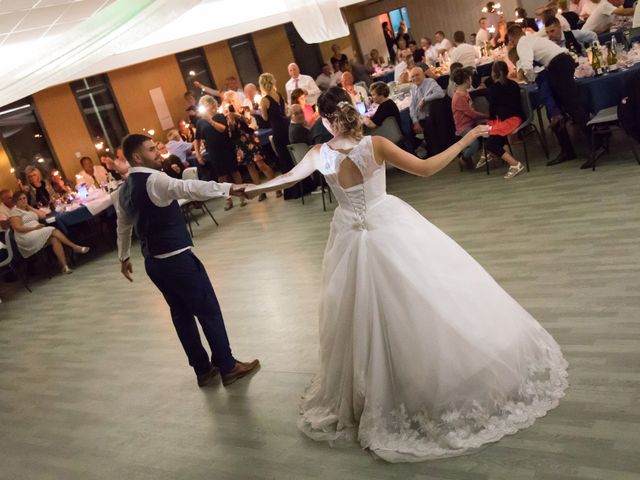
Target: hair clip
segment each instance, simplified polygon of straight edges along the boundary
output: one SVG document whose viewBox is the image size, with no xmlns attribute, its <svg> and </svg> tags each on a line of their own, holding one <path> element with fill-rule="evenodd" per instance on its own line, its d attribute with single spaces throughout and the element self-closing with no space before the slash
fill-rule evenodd
<svg viewBox="0 0 640 480">
<path fill-rule="evenodd" d="M 350 104 L 349 102 L 345 101 L 340 101 L 337 106 L 341 109 L 346 106 L 349 106 Z"/>
</svg>

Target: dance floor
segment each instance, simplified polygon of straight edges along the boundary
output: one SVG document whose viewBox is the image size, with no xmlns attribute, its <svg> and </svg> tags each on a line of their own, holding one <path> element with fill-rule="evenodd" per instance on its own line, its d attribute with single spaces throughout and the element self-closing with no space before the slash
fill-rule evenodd
<svg viewBox="0 0 640 480">
<path fill-rule="evenodd" d="M 560 406 L 528 429 L 468 456 L 415 464 L 384 464 L 358 448 L 336 449 L 306 439 L 296 428 L 298 399 L 317 367 L 317 314 L 321 263 L 331 212 L 322 212 L 320 195 L 308 196 L 306 205 L 273 198 L 223 213 L 219 201 L 211 202 L 220 228 L 203 216 L 195 231 L 196 253 L 207 266 L 222 305 L 234 353 L 242 360 L 259 357 L 263 365 L 259 374 L 228 387 L 198 388 L 176 337 L 164 301 L 145 275 L 137 243 L 133 254 L 135 283 L 129 284 L 120 275 L 115 252 L 90 254 L 72 275 L 35 282 L 32 295 L 15 284 L 0 283 L 0 397 L 0 478 L 5 479 L 356 479 L 631 479 L 640 476 L 640 169 L 626 148 L 617 148 L 595 172 L 578 170 L 578 161 L 548 168 L 536 151 L 531 173 L 504 181 L 504 168 L 488 177 L 482 172 L 460 173 L 454 164 L 435 177 L 423 179 L 396 172 L 389 173 L 389 191 L 407 201 L 464 247 L 558 340 L 570 365 L 570 386 Z"/>
</svg>

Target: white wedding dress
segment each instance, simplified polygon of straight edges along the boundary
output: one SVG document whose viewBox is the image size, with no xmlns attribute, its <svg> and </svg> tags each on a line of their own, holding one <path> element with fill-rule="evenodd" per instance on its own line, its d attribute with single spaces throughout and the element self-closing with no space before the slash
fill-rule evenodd
<svg viewBox="0 0 640 480">
<path fill-rule="evenodd" d="M 320 318 L 320 370 L 304 394 L 298 426 L 309 437 L 334 444 L 357 443 L 389 462 L 412 462 L 464 454 L 528 426 L 557 405 L 567 386 L 567 364 L 556 342 L 467 252 L 405 202 L 386 193 L 385 167 L 375 161 L 370 137 L 364 137 L 347 155 L 322 145 L 318 162 L 311 168 L 321 170 L 340 204 L 335 211 L 324 258 Z M 337 175 L 345 158 L 356 164 L 365 182 L 352 188 L 341 188 Z"/>
</svg>

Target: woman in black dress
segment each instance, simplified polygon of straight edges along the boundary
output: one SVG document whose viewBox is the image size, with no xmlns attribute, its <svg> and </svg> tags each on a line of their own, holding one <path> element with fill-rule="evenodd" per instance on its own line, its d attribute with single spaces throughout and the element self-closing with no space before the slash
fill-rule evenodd
<svg viewBox="0 0 640 480">
<path fill-rule="evenodd" d="M 242 178 L 238 170 L 234 145 L 230 137 L 226 118 L 223 114 L 217 113 L 218 103 L 211 95 L 204 95 L 199 102 L 199 118 L 196 124 L 196 155 L 198 164 L 212 169 L 219 182 L 231 182 L 237 184 L 243 183 Z M 203 141 L 208 155 L 208 160 L 206 163 L 201 152 L 201 145 Z M 233 201 L 229 196 L 225 204 L 225 210 L 233 209 Z M 241 206 L 246 205 L 246 200 L 242 199 Z"/>
<path fill-rule="evenodd" d="M 269 123 L 273 133 L 273 141 L 278 159 L 278 165 L 281 172 L 286 173 L 294 167 L 294 163 L 287 148 L 289 141 L 289 127 L 290 121 L 286 113 L 286 104 L 284 99 L 277 90 L 274 76 L 269 73 L 262 73 L 259 78 L 259 86 L 263 96 L 260 102 L 261 114 L 264 119 Z M 300 198 L 300 189 L 297 185 L 289 188 L 284 191 L 284 199 Z"/>
</svg>

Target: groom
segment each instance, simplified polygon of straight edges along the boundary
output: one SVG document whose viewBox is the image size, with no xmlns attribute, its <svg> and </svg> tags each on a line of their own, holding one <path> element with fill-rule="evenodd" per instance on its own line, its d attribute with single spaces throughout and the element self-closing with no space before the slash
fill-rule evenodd
<svg viewBox="0 0 640 480">
<path fill-rule="evenodd" d="M 177 200 L 182 198 L 197 201 L 205 201 L 214 197 L 242 196 L 244 187 L 227 183 L 221 184 L 196 180 L 180 180 L 172 178 L 160 171 L 162 159 L 154 141 L 146 135 L 130 134 L 123 139 L 122 146 L 124 156 L 131 165 L 127 180 L 115 196 L 117 216 L 118 248 L 122 274 L 132 282 L 132 265 L 129 257 L 133 227 L 140 241 L 147 274 L 163 295 L 170 308 L 173 324 L 191 365 L 195 370 L 198 385 L 202 387 L 212 384 L 220 371 L 223 384 L 228 385 L 258 369 L 260 361 L 238 362 L 232 355 L 223 318 L 218 301 L 204 266 L 191 251 L 193 244 L 187 231 L 182 212 Z M 211 361 L 202 344 L 194 317 L 198 318 L 212 353 Z"/>
</svg>

